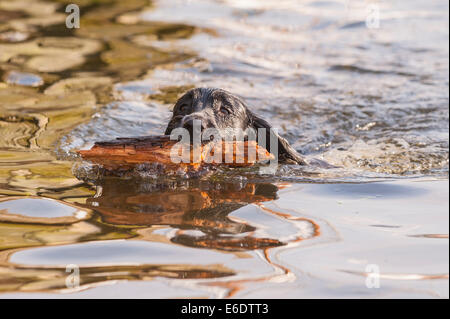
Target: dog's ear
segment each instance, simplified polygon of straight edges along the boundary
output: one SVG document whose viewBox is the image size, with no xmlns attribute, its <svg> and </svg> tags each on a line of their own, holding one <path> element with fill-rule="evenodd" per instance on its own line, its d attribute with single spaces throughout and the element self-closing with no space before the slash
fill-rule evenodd
<svg viewBox="0 0 450 319">
<path fill-rule="evenodd" d="M 302 165 L 306 165 L 307 163 L 297 151 L 292 147 L 290 145 L 287 140 L 280 136 L 279 134 L 272 131 L 277 138 L 278 142 L 278 161 L 285 163 L 290 163 Z M 257 130 L 260 128 L 266 129 L 266 147 L 270 152 L 270 136 L 272 127 L 267 121 L 261 118 L 250 112 L 249 115 L 249 126 Z"/>
</svg>

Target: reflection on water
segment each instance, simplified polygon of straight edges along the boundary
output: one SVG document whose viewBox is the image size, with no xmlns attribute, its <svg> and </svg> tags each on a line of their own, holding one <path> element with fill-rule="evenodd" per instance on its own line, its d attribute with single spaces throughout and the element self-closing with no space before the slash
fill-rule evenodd
<svg viewBox="0 0 450 319">
<path fill-rule="evenodd" d="M 320 236 L 319 227 L 313 220 L 305 218 L 294 218 L 290 215 L 265 208 L 263 202 L 275 200 L 280 186 L 272 184 L 240 184 L 195 180 L 191 181 L 163 182 L 107 178 L 100 181 L 96 187 L 96 194 L 86 199 L 86 204 L 77 203 L 79 210 L 53 200 L 39 199 L 12 199 L 1 202 L 0 220 L 13 222 L 13 226 L 3 225 L 8 239 L 18 241 L 15 246 L 2 240 L 0 248 L 4 251 L 0 254 L 3 281 L 10 278 L 0 287 L 1 291 L 28 291 L 65 290 L 65 266 L 73 264 L 81 267 L 81 289 L 106 281 L 123 280 L 150 280 L 156 277 L 191 279 L 231 277 L 224 285 L 228 295 L 236 293 L 239 289 L 234 285 L 237 280 L 240 287 L 246 282 L 262 281 L 277 275 L 265 269 L 269 266 L 287 273 L 291 271 L 272 262 L 268 255 L 269 249 Z M 61 219 L 69 213 L 82 210 L 90 212 L 77 222 Z M 37 205 L 45 208 L 45 214 L 30 209 L 29 201 L 43 201 Z M 247 279 L 235 279 L 243 269 L 251 272 Z M 25 247 L 40 246 L 43 247 L 23 250 L 11 250 L 12 247 Z M 256 268 L 252 271 L 246 267 L 253 262 Z M 236 258 L 247 260 L 242 265 Z M 16 215 L 16 219 L 4 219 Z"/>
<path fill-rule="evenodd" d="M 374 183 L 359 184 L 343 183 L 341 184 L 325 184 L 318 191 L 322 194 L 332 197 L 347 198 L 361 198 L 373 196 L 375 197 L 392 198 L 419 196 L 427 193 L 428 191 L 417 186 L 408 185 L 408 186 L 392 184 Z"/>
<path fill-rule="evenodd" d="M 444 1 L 379 1 L 380 29 L 366 28 L 367 3 L 359 1 L 227 0 L 126 0 L 11 0 L 0 2 L 0 291 L 4 297 L 31 291 L 36 296 L 129 297 L 139 291 L 142 296 L 165 297 L 448 297 L 448 3 Z M 75 156 L 74 150 L 91 146 L 94 141 L 122 136 L 161 134 L 170 116 L 169 110 L 182 92 L 197 86 L 219 86 L 245 98 L 252 110 L 269 120 L 305 157 L 324 159 L 340 168 L 280 166 L 276 176 L 258 176 L 253 169 L 218 169 L 213 175 L 195 179 L 168 178 L 141 171 L 118 178 L 105 177 Z M 367 263 L 381 266 L 382 289 L 368 291 L 365 285 Z M 81 11 L 81 29 L 66 29 L 64 6 L 76 2 Z M 81 276 L 79 289 L 66 288 L 67 264 L 78 264 Z"/>
<path fill-rule="evenodd" d="M 113 183 L 109 181 L 99 185 L 97 196 L 87 200 L 87 204 L 101 214 L 103 222 L 110 224 L 143 226 L 166 225 L 180 229 L 171 240 L 188 246 L 223 249 L 260 249 L 264 247 L 277 246 L 283 244 L 278 241 L 264 238 L 256 239 L 249 236 L 237 237 L 237 235 L 253 232 L 255 228 L 247 224 L 234 221 L 228 217 L 230 213 L 248 204 L 276 199 L 277 186 L 270 184 L 248 184 L 243 187 L 233 184 L 203 182 L 199 181 L 169 184 L 126 182 L 120 180 Z M 194 236 L 188 234 L 190 230 L 197 230 Z"/>
<path fill-rule="evenodd" d="M 62 204 L 54 201 L 44 199 L 34 198 L 23 198 L 13 199 L 9 198 L 8 200 L 0 202 L 0 211 L 4 212 L 3 217 L 10 215 L 16 215 L 26 217 L 30 217 L 45 218 L 54 219 L 59 217 L 76 216 L 85 215 L 78 212 L 81 212 L 67 205 Z M 30 207 L 33 207 L 33 210 L 30 210 Z"/>
</svg>

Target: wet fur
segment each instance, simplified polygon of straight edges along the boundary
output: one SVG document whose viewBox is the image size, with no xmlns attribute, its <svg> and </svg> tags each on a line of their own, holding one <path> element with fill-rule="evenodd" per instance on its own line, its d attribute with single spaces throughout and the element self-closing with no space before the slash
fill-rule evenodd
<svg viewBox="0 0 450 319">
<path fill-rule="evenodd" d="M 266 139 L 269 151 L 270 149 L 270 133 L 269 131 L 272 127 L 268 122 L 251 112 L 243 100 L 236 96 L 222 89 L 210 88 L 197 88 L 189 91 L 182 96 L 176 103 L 173 109 L 173 114 L 165 131 L 165 135 L 170 135 L 173 129 L 183 127 L 190 128 L 193 121 L 197 120 L 201 121 L 202 129 L 213 128 L 217 129 L 223 137 L 232 128 L 240 129 L 244 131 L 249 128 L 257 129 L 262 128 L 266 128 Z M 282 163 L 287 163 L 304 165 L 306 162 L 289 144 L 286 140 L 277 134 L 278 146 L 278 161 Z"/>
</svg>

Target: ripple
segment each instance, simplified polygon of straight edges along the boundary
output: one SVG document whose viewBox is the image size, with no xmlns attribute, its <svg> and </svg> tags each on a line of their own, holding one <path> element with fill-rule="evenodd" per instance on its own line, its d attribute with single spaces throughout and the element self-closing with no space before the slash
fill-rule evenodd
<svg viewBox="0 0 450 319">
<path fill-rule="evenodd" d="M 39 76 L 35 74 L 22 72 L 12 71 L 5 76 L 5 81 L 10 84 L 21 85 L 25 86 L 38 87 L 44 84 L 44 83 L 43 79 Z"/>
<path fill-rule="evenodd" d="M 5 221 L 23 223 L 37 223 L 50 224 L 71 223 L 86 219 L 91 215 L 88 212 L 77 208 L 68 204 L 54 200 L 43 198 L 9 198 L 0 200 L 0 221 Z"/>
<path fill-rule="evenodd" d="M 222 254 L 212 251 L 188 249 L 162 243 L 142 241 L 129 241 L 118 240 L 114 241 L 106 241 L 67 245 L 59 247 L 50 247 L 36 248 L 15 253 L 10 258 L 10 262 L 25 265 L 29 265 L 64 266 L 70 264 L 76 264 L 80 266 L 119 265 L 162 264 L 187 264 L 194 265 L 223 263 L 233 258 L 233 256 Z M 194 261 L 190 257 L 193 253 L 196 257 Z"/>
</svg>

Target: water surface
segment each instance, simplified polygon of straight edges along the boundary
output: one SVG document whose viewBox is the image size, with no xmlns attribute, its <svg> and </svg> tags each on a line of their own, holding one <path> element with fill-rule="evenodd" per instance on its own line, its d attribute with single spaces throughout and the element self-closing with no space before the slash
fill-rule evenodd
<svg viewBox="0 0 450 319">
<path fill-rule="evenodd" d="M 253 0 L 75 1 L 11 1 L 0 1 L 0 297 L 113 298 L 117 297 L 162 298 L 259 298 L 366 297 L 448 298 L 448 209 L 449 87 L 448 3 L 444 1 L 331 1 Z M 243 97 L 254 112 L 269 120 L 304 157 L 323 159 L 340 168 L 332 169 L 281 165 L 275 175 L 261 176 L 256 170 L 226 169 L 198 178 L 166 177 L 141 169 L 120 178 L 103 176 L 100 171 L 76 157 L 75 150 L 90 147 L 96 140 L 163 133 L 173 104 L 184 91 L 199 86 L 221 87 Z M 81 28 L 66 29 L 64 8 L 67 3 L 78 3 L 81 13 Z M 66 285 L 66 265 L 80 266 L 80 286 L 72 289 Z M 374 268 L 380 272 L 380 288 L 367 288 L 367 277 Z M 379 10 L 379 25 L 367 20 L 369 10 Z"/>
</svg>

